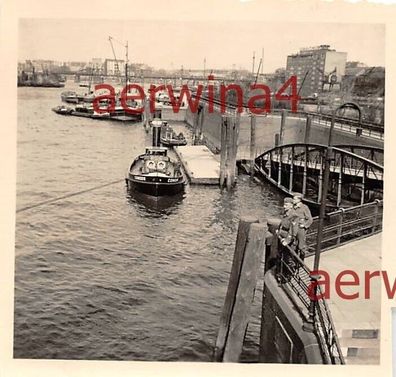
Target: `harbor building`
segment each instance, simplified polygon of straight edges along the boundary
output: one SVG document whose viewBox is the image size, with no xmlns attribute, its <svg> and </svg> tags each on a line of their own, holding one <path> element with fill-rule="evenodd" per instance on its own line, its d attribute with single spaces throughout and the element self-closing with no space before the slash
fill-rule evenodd
<svg viewBox="0 0 396 377">
<path fill-rule="evenodd" d="M 300 96 L 310 96 L 325 91 L 339 90 L 342 77 L 345 73 L 347 54 L 346 52 L 339 52 L 333 49 L 328 45 L 322 45 L 315 47 L 301 48 L 298 54 L 288 55 L 286 67 L 287 77 L 297 75 L 297 86 L 300 91 Z"/>
<path fill-rule="evenodd" d="M 116 59 L 105 59 L 104 64 L 104 74 L 107 75 L 112 75 L 116 76 L 121 75 L 125 75 L 125 61 Z"/>
</svg>

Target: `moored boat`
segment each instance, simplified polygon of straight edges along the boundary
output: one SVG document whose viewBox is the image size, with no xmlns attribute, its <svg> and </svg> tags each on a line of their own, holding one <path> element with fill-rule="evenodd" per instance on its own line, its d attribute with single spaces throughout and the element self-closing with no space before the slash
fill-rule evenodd
<svg viewBox="0 0 396 377">
<path fill-rule="evenodd" d="M 61 105 L 59 106 L 55 106 L 57 107 L 52 108 L 52 112 L 53 111 L 58 114 L 64 115 L 68 115 L 72 114 L 73 110 L 73 108 L 67 106 Z"/>
<path fill-rule="evenodd" d="M 127 174 L 126 181 L 128 187 L 145 194 L 153 196 L 163 196 L 174 195 L 180 193 L 184 190 L 185 182 L 185 178 L 183 174 L 179 163 L 170 159 L 167 153 L 167 148 L 161 147 L 147 147 L 145 154 L 139 155 L 132 163 Z"/>
<path fill-rule="evenodd" d="M 162 145 L 170 147 L 177 146 L 182 146 L 187 145 L 187 141 L 185 137 L 181 131 L 178 135 L 167 123 L 168 122 L 164 122 L 160 140 Z"/>
<path fill-rule="evenodd" d="M 76 93 L 77 92 L 70 91 L 66 91 L 61 93 L 61 97 L 62 101 L 69 103 L 76 103 L 76 104 L 80 102 L 80 101 Z"/>
</svg>

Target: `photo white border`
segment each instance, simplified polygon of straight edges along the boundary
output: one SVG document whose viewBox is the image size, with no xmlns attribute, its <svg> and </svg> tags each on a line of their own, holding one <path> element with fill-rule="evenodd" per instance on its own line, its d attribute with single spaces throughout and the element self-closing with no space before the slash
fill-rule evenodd
<svg viewBox="0 0 396 377">
<path fill-rule="evenodd" d="M 386 90 L 385 113 L 385 195 L 382 268 L 387 270 L 390 277 L 396 277 L 395 228 L 396 198 L 394 185 L 396 181 L 396 124 L 395 65 L 396 17 L 395 6 L 361 2 L 353 4 L 338 0 L 333 2 L 319 1 L 254 0 L 250 1 L 219 0 L 185 1 L 177 0 L 163 1 L 159 0 L 135 1 L 122 0 L 85 2 L 73 0 L 58 2 L 46 0 L 4 0 L 0 5 L 1 48 L 0 79 L 2 114 L 0 133 L 1 168 L 0 183 L 1 187 L 0 202 L 1 213 L 0 230 L 1 249 L 0 258 L 0 376 L 7 376 L 96 376 L 141 376 L 168 375 L 174 377 L 181 375 L 196 376 L 206 375 L 225 376 L 246 374 L 250 377 L 273 373 L 280 376 L 290 373 L 295 377 L 309 374 L 347 376 L 354 374 L 361 376 L 369 375 L 387 376 L 391 375 L 391 332 L 390 309 L 396 302 L 383 297 L 382 308 L 381 344 L 381 364 L 377 366 L 356 365 L 340 366 L 289 365 L 281 364 L 228 364 L 175 362 L 163 363 L 139 362 L 37 360 L 13 359 L 13 303 L 16 167 L 16 128 L 18 25 L 18 18 L 99 18 L 163 20 L 251 20 L 272 22 L 276 21 L 382 23 L 386 23 Z"/>
</svg>

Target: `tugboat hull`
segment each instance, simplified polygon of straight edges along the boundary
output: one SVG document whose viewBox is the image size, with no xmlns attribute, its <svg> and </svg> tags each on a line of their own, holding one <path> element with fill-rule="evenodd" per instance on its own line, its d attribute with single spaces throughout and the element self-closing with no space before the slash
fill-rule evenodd
<svg viewBox="0 0 396 377">
<path fill-rule="evenodd" d="M 155 177 L 151 177 L 137 176 L 131 175 L 126 179 L 128 187 L 145 194 L 153 196 L 169 196 L 174 195 L 180 193 L 184 191 L 185 182 L 184 178 L 171 178 Z"/>
</svg>

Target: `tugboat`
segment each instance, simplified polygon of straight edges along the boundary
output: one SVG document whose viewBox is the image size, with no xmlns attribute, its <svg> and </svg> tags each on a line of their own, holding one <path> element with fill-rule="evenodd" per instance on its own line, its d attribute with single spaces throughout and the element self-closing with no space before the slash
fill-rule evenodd
<svg viewBox="0 0 396 377">
<path fill-rule="evenodd" d="M 167 153 L 169 149 L 162 147 L 155 146 L 153 147 L 147 147 L 145 154 L 139 155 L 132 163 L 127 174 L 126 181 L 128 187 L 145 194 L 153 196 L 168 196 L 180 193 L 184 190 L 185 183 L 185 179 L 179 163 L 171 160 Z"/>
</svg>

